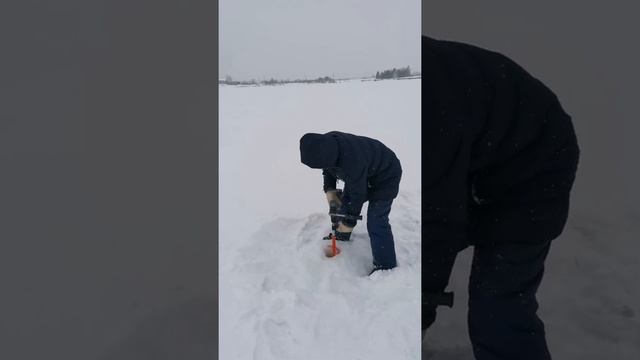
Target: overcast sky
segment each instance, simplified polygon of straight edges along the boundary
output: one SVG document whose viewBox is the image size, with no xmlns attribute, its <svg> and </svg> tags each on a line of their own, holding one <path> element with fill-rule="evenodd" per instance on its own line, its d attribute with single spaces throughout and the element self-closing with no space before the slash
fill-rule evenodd
<svg viewBox="0 0 640 360">
<path fill-rule="evenodd" d="M 238 80 L 278 78 L 313 78 L 321 76 L 342 77 L 372 75 L 378 70 L 409 65 L 415 71 L 420 71 L 421 2 L 417 0 L 219 0 L 219 72 L 221 78 L 228 75 Z"/>
</svg>

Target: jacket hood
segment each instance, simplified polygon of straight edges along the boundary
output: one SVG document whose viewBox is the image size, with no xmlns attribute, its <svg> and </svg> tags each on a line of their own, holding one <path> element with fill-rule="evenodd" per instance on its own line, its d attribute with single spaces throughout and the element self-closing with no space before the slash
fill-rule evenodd
<svg viewBox="0 0 640 360">
<path fill-rule="evenodd" d="M 334 136 L 324 134 L 306 133 L 300 140 L 300 146 L 301 162 L 311 168 L 316 169 L 336 167 L 338 158 L 338 143 Z"/>
</svg>

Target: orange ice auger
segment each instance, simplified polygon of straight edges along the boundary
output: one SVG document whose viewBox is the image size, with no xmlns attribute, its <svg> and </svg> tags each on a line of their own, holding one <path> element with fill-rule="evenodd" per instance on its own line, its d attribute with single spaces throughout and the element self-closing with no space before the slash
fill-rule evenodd
<svg viewBox="0 0 640 360">
<path fill-rule="evenodd" d="M 326 247 L 325 250 L 325 255 L 328 257 L 333 257 L 339 254 L 340 254 L 340 249 L 337 247 L 335 234 L 330 234 L 331 240 L 331 244 Z"/>
<path fill-rule="evenodd" d="M 331 240 L 331 244 L 325 248 L 325 255 L 328 257 L 334 257 L 339 254 L 340 254 L 340 250 L 337 246 L 336 241 L 337 241 L 335 233 L 331 233 L 327 236 L 323 237 L 323 240 Z M 358 220 L 362 220 L 362 216 L 359 215 L 357 216 L 341 214 L 331 213 L 329 215 L 334 217 L 352 219 Z"/>
</svg>

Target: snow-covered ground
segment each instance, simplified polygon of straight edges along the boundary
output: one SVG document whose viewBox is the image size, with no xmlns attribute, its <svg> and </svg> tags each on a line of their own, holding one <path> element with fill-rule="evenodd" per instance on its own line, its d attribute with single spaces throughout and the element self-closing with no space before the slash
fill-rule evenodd
<svg viewBox="0 0 640 360">
<path fill-rule="evenodd" d="M 283 86 L 240 87 L 220 86 L 220 245 L 219 291 L 220 297 L 220 358 L 228 360 L 342 359 L 346 360 L 419 359 L 421 350 L 420 320 L 420 79 L 398 81 L 347 81 L 334 84 L 291 84 Z M 299 138 L 306 132 L 326 132 L 332 130 L 355 133 L 379 139 L 396 152 L 403 165 L 401 192 L 394 204 L 390 217 L 395 236 L 399 268 L 366 277 L 371 265 L 371 254 L 364 221 L 355 228 L 352 243 L 340 244 L 342 252 L 337 258 L 324 258 L 322 237 L 330 230 L 320 171 L 310 169 L 300 163 Z"/>
<path fill-rule="evenodd" d="M 443 308 L 425 343 L 419 344 L 419 291 L 420 89 L 420 79 L 397 81 L 349 81 L 336 84 L 291 85 L 268 87 L 220 87 L 220 358 L 226 360 L 263 359 L 419 359 L 422 346 L 424 360 L 467 360 L 472 358 L 466 327 L 466 291 L 471 249 L 464 250 L 456 264 L 450 288 L 457 293 L 454 309 Z M 637 207 L 609 206 L 594 203 L 589 192 L 600 186 L 579 177 L 574 206 L 564 234 L 553 243 L 539 295 L 541 315 L 545 321 L 550 349 L 556 359 L 598 360 L 603 359 L 640 360 L 640 265 L 638 261 L 640 212 Z M 404 173 L 400 197 L 396 200 L 391 216 L 396 239 L 400 267 L 392 272 L 366 277 L 371 257 L 364 223 L 355 228 L 354 243 L 342 245 L 343 254 L 333 260 L 322 257 L 320 237 L 329 230 L 319 172 L 299 164 L 298 139 L 304 132 L 323 132 L 341 130 L 378 138 L 394 149 L 403 163 Z M 590 148 L 583 150 L 584 164 L 589 165 Z"/>
</svg>

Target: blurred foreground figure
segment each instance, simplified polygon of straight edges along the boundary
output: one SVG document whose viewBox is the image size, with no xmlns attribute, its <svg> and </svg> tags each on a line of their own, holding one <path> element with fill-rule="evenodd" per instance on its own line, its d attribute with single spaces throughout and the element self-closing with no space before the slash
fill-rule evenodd
<svg viewBox="0 0 640 360">
<path fill-rule="evenodd" d="M 422 208 L 423 240 L 422 251 L 423 333 L 435 320 L 437 307 L 451 302 L 450 294 L 445 292 L 457 253 L 468 246 L 475 246 L 469 288 L 469 332 L 475 357 L 480 360 L 543 360 L 551 358 L 547 348 L 543 323 L 537 316 L 536 293 L 543 276 L 544 263 L 550 248 L 551 241 L 561 234 L 568 216 L 570 193 L 578 165 L 579 149 L 571 120 L 552 91 L 514 62 L 500 54 L 464 44 L 422 37 L 422 137 L 423 165 Z"/>
</svg>

